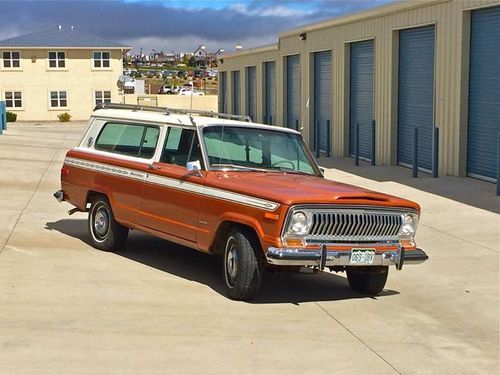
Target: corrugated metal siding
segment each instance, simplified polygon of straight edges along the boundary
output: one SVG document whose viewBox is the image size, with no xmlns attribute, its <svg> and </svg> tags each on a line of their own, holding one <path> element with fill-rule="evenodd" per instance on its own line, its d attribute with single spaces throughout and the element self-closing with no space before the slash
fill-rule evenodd
<svg viewBox="0 0 500 375">
<path fill-rule="evenodd" d="M 434 26 L 400 30 L 399 41 L 398 108 L 398 133 L 397 137 L 398 147 L 398 163 L 402 164 L 413 165 L 413 149 L 414 129 L 419 128 L 418 143 L 418 166 L 428 170 L 432 169 L 432 139 L 434 100 L 434 52 L 435 30 Z"/>
<path fill-rule="evenodd" d="M 315 131 L 319 131 L 319 145 L 316 145 L 321 152 L 327 152 L 329 147 L 331 131 L 327 128 L 331 126 L 331 89 L 332 85 L 331 78 L 331 60 L 332 62 L 331 51 L 314 52 L 314 113 Z"/>
<path fill-rule="evenodd" d="M 436 24 L 435 74 L 435 123 L 440 129 L 440 153 L 439 168 L 440 174 L 458 175 L 466 170 L 467 125 L 467 108 L 468 78 L 468 41 L 464 48 L 462 36 L 468 34 L 467 9 L 497 5 L 499 0 L 476 0 L 454 1 L 443 0 L 421 6 L 418 2 L 407 3 L 408 7 L 389 14 L 374 15 L 369 18 L 349 21 L 329 28 L 307 31 L 307 40 L 300 40 L 298 34 L 283 36 L 279 41 L 279 50 L 224 58 L 224 63 L 218 68 L 222 71 L 236 70 L 251 65 L 258 65 L 271 60 L 276 61 L 276 109 L 276 125 L 286 124 L 286 83 L 286 55 L 301 54 L 301 108 L 306 108 L 313 86 L 309 81 L 312 77 L 312 59 L 307 59 L 311 52 L 330 49 L 335 57 L 332 66 L 332 148 L 335 156 L 348 155 L 349 144 L 347 133 L 349 129 L 349 97 L 345 88 L 348 83 L 348 69 L 349 59 L 346 55 L 346 44 L 369 39 L 375 39 L 374 114 L 377 123 L 376 146 L 376 164 L 395 164 L 397 160 L 397 101 L 393 103 L 393 98 L 397 98 L 397 36 L 400 29 Z M 303 134 L 308 142 L 314 114 L 311 104 L 308 113 L 302 117 L 304 129 Z M 257 68 L 257 81 L 259 86 L 261 79 Z M 264 101 L 258 101 L 258 106 L 262 106 Z M 466 104 L 461 107 L 462 100 Z"/>
<path fill-rule="evenodd" d="M 233 71 L 232 74 L 232 113 L 235 114 L 241 114 L 241 88 L 240 75 L 240 71 Z"/>
<path fill-rule="evenodd" d="M 265 68 L 265 100 L 263 120 L 266 124 L 276 124 L 276 63 L 273 61 L 264 63 Z"/>
<path fill-rule="evenodd" d="M 497 137 L 500 130 L 500 6 L 495 8 L 472 11 L 471 20 L 469 95 L 468 137 L 467 160 L 467 171 L 469 175 L 480 176 L 496 180 L 497 154 Z"/>
<path fill-rule="evenodd" d="M 286 104 L 286 126 L 290 128 L 297 129 L 297 123 L 300 122 L 300 102 L 301 104 L 300 95 L 301 95 L 300 88 L 300 59 L 299 55 L 295 55 L 286 57 L 286 84 L 287 90 L 286 95 L 287 99 Z"/>
<path fill-rule="evenodd" d="M 359 153 L 361 157 L 370 159 L 372 146 L 371 134 L 372 120 L 374 119 L 373 106 L 373 89 L 374 57 L 374 44 L 373 40 L 351 43 L 350 50 L 350 94 L 349 149 L 349 154 L 354 156 L 355 148 L 355 125 L 359 123 Z"/>
<path fill-rule="evenodd" d="M 257 121 L 256 115 L 257 111 L 257 98 L 256 75 L 256 66 L 246 67 L 247 83 L 247 114 L 251 117 L 252 121 Z"/>
</svg>

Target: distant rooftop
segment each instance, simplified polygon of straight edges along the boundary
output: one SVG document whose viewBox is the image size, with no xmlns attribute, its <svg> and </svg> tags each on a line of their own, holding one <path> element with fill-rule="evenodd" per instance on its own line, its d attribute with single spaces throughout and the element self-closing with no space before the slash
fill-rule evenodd
<svg viewBox="0 0 500 375">
<path fill-rule="evenodd" d="M 73 27 L 66 27 L 64 28 L 59 26 L 51 29 L 23 35 L 3 40 L 0 41 L 0 47 L 31 48 L 44 48 L 53 47 L 76 48 L 102 48 L 123 49 L 128 50 L 132 48 L 130 47 L 95 36 L 75 31 Z"/>
</svg>

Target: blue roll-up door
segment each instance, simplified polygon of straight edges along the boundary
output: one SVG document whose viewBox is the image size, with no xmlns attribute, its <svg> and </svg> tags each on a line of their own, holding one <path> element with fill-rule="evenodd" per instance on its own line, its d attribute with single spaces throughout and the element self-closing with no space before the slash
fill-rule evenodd
<svg viewBox="0 0 500 375">
<path fill-rule="evenodd" d="M 221 72 L 220 77 L 220 86 L 219 107 L 219 112 L 226 113 L 228 112 L 227 107 L 227 73 L 225 72 Z"/>
<path fill-rule="evenodd" d="M 232 74 L 232 113 L 237 115 L 241 114 L 241 99 L 240 101 L 241 94 L 240 73 L 239 71 L 233 71 Z"/>
<path fill-rule="evenodd" d="M 398 85 L 398 120 L 397 153 L 398 163 L 404 165 L 413 165 L 413 148 L 414 128 L 419 127 L 418 160 L 418 167 L 427 170 L 432 170 L 432 141 L 434 98 L 434 62 L 435 30 L 434 26 L 428 26 L 413 29 L 401 30 L 399 34 L 399 62 Z"/>
<path fill-rule="evenodd" d="M 256 66 L 246 68 L 247 80 L 247 99 L 246 97 L 247 105 L 247 113 L 254 122 L 256 119 L 257 105 L 256 107 L 257 102 L 256 73 Z"/>
<path fill-rule="evenodd" d="M 374 119 L 373 100 L 374 49 L 374 41 L 366 41 L 351 43 L 350 50 L 350 111 L 349 134 L 349 154 L 352 156 L 355 152 L 355 126 L 359 123 L 359 155 L 364 158 L 371 159 L 371 154 L 372 142 L 371 138 L 372 120 Z"/>
<path fill-rule="evenodd" d="M 500 6 L 473 11 L 471 17 L 469 84 L 469 96 L 467 166 L 467 172 L 470 176 L 496 180 L 497 146 L 497 137 L 500 130 Z"/>
<path fill-rule="evenodd" d="M 331 51 L 314 52 L 314 119 L 315 131 L 319 131 L 319 150 L 322 152 L 329 152 L 330 136 L 331 133 L 328 128 L 330 126 L 331 112 L 331 88 L 332 84 L 331 77 Z"/>
<path fill-rule="evenodd" d="M 265 87 L 264 91 L 265 95 L 264 112 L 264 116 L 263 121 L 267 124 L 275 124 L 276 118 L 276 65 L 274 61 L 264 63 L 265 77 L 264 81 Z"/>
<path fill-rule="evenodd" d="M 300 60 L 299 55 L 293 55 L 286 58 L 286 92 L 287 96 L 286 105 L 286 126 L 289 128 L 297 129 L 297 124 L 300 123 Z"/>
</svg>

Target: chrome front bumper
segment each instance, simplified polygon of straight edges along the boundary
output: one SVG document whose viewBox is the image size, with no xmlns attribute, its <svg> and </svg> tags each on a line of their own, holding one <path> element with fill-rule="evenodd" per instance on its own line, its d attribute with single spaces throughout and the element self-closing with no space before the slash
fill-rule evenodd
<svg viewBox="0 0 500 375">
<path fill-rule="evenodd" d="M 285 248 L 281 248 L 269 247 L 266 255 L 268 264 L 283 266 L 315 266 L 320 268 L 336 266 L 350 266 L 350 251 L 341 251 L 327 250 L 325 244 L 317 249 Z M 404 264 L 417 264 L 425 262 L 428 258 L 427 254 L 421 249 L 409 250 L 400 247 L 394 250 L 382 251 L 376 252 L 373 263 L 366 266 L 386 266 L 395 265 L 397 269 L 401 269 Z M 355 265 L 359 267 L 364 265 Z"/>
</svg>

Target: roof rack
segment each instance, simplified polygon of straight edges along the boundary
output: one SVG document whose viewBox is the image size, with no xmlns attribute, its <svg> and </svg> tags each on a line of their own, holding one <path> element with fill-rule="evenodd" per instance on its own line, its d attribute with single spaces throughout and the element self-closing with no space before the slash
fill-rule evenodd
<svg viewBox="0 0 500 375">
<path fill-rule="evenodd" d="M 167 114 L 175 114 L 192 115 L 192 114 L 209 117 L 213 117 L 234 120 L 244 121 L 248 122 L 252 122 L 251 117 L 246 115 L 237 115 L 203 110 L 183 109 L 163 107 L 145 106 L 131 104 L 111 103 L 99 103 L 93 110 L 106 109 L 124 109 L 136 111 L 144 111 L 157 112 Z"/>
</svg>

